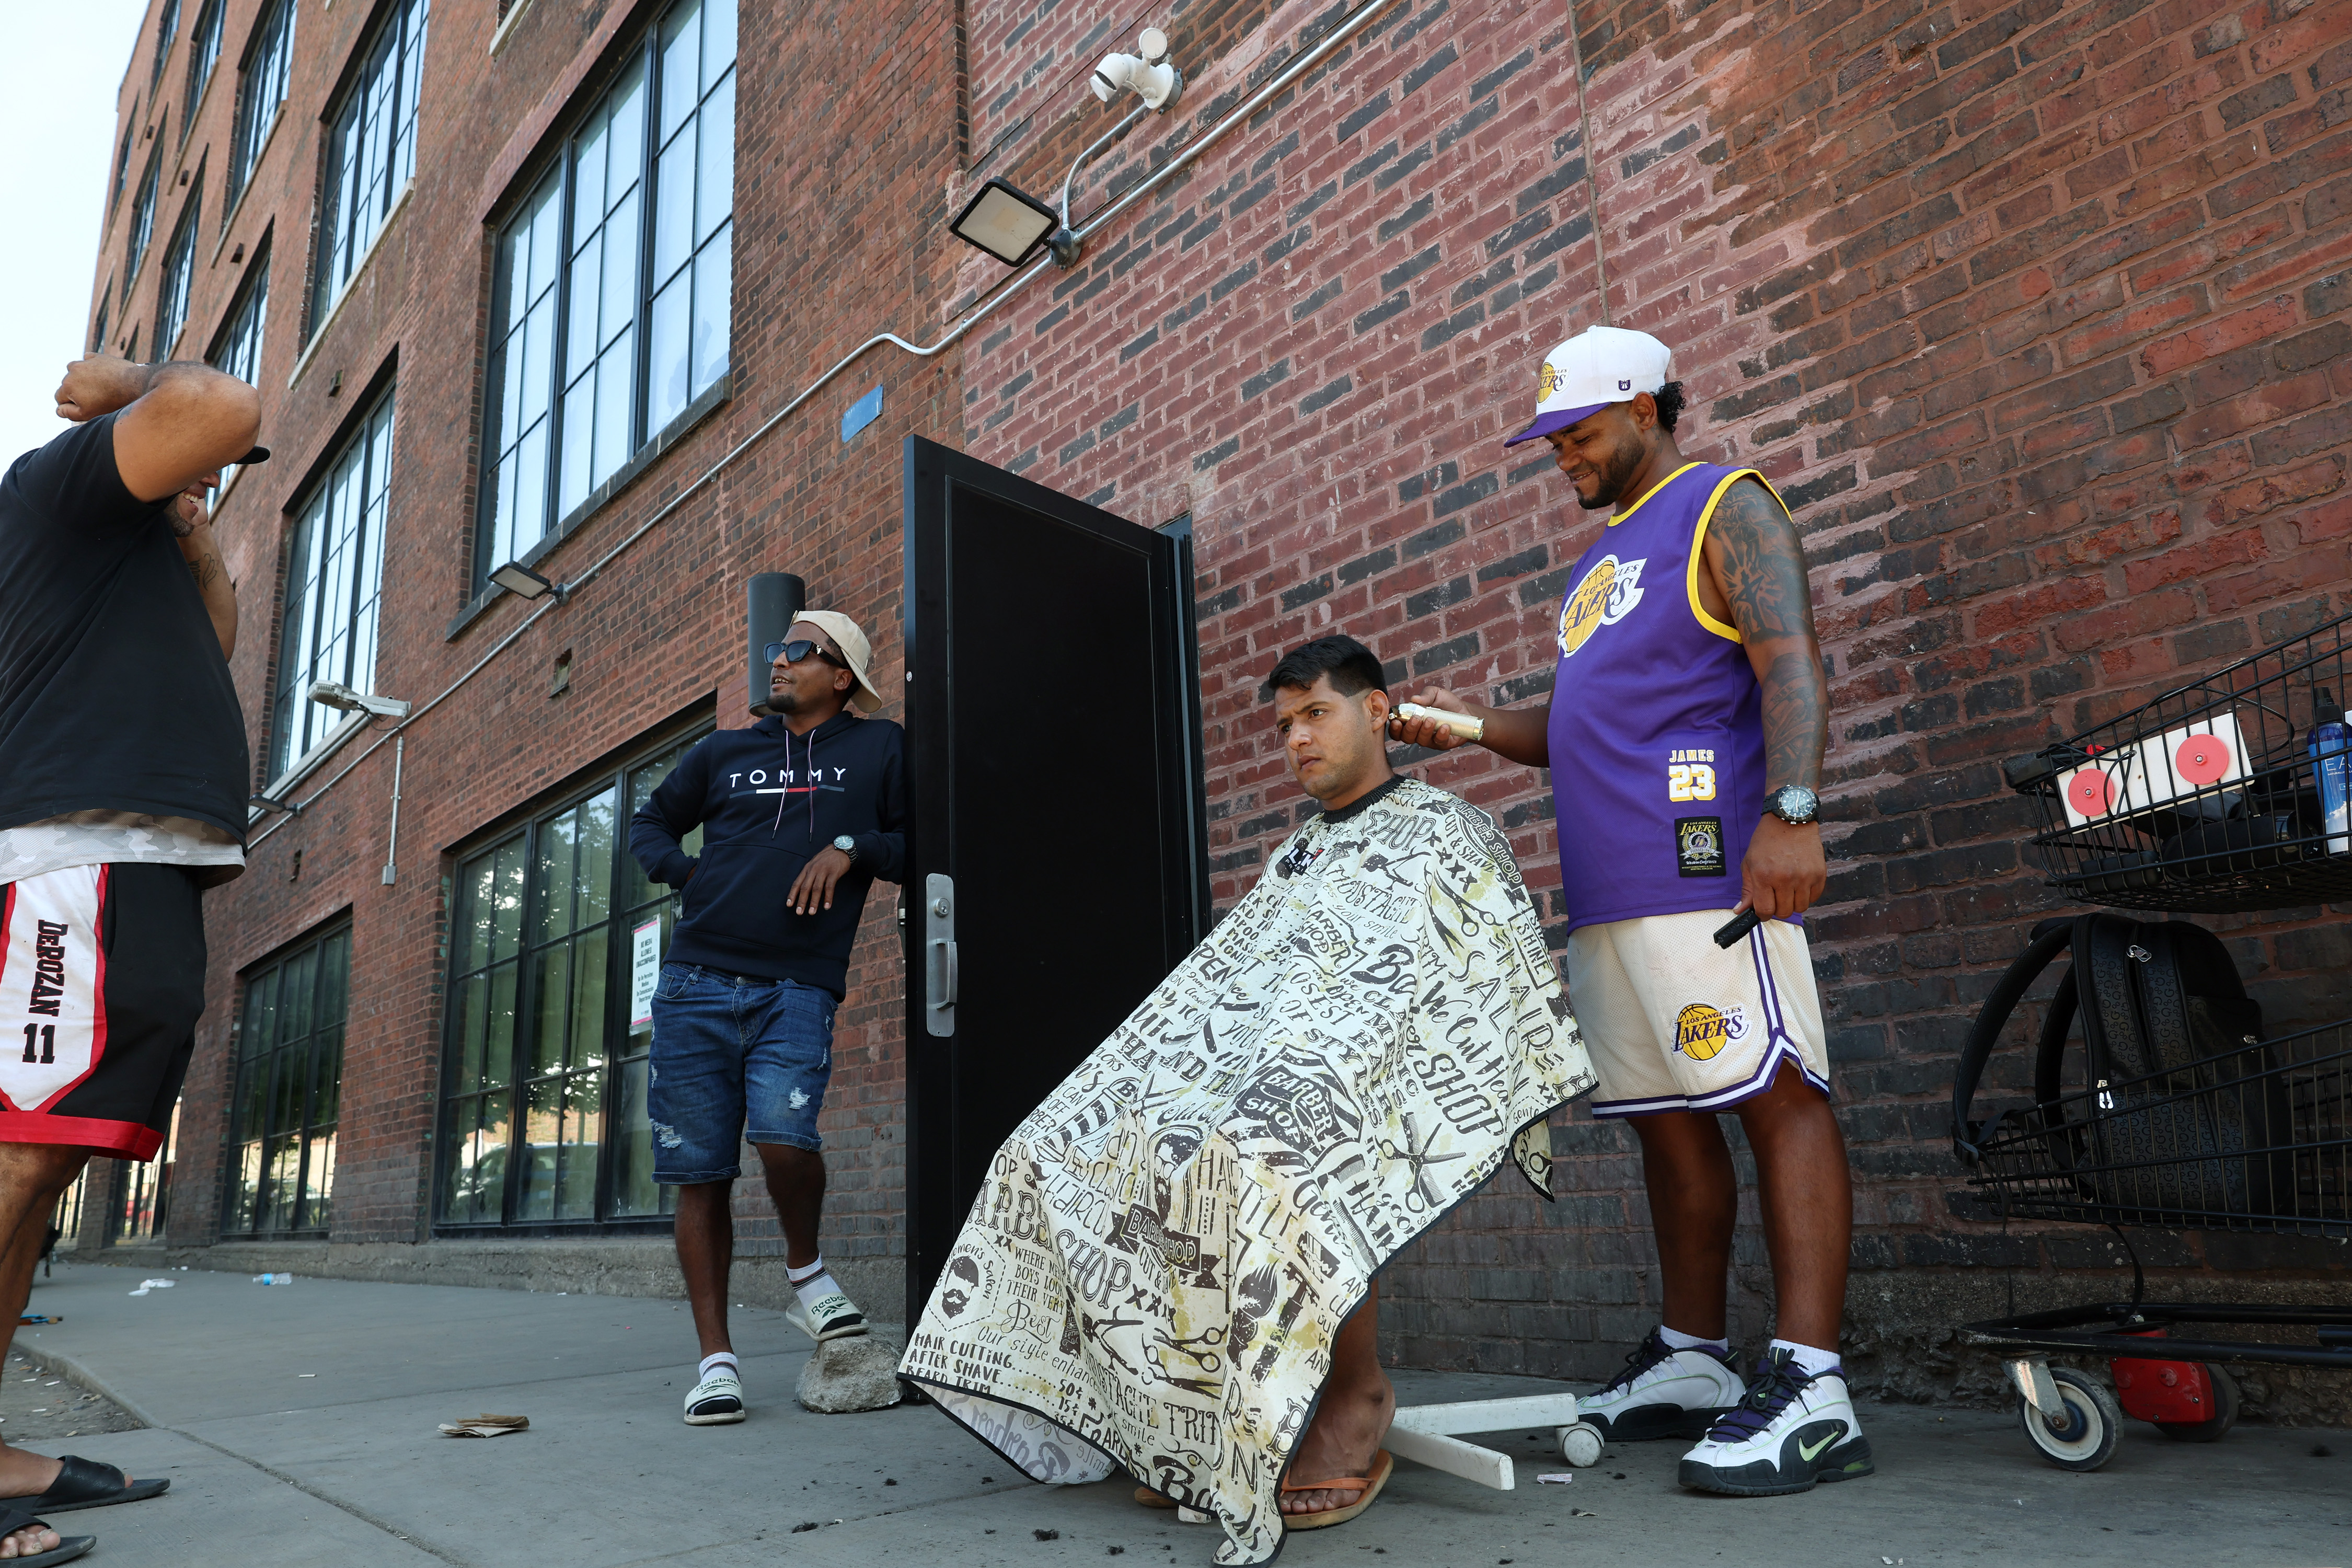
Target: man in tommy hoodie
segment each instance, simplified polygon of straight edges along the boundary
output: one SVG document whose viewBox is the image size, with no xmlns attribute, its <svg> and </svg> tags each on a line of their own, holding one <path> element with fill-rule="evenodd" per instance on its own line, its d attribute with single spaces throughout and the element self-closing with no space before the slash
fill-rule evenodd
<svg viewBox="0 0 2352 1568">
<path fill-rule="evenodd" d="M 755 1147 L 786 1239 L 788 1276 L 798 1296 L 789 1318 L 818 1342 L 866 1332 L 865 1318 L 828 1273 L 817 1246 L 825 1178 L 817 1122 L 829 1077 L 834 1013 L 845 992 L 847 961 L 871 881 L 903 877 L 908 812 L 901 727 L 867 718 L 883 701 L 866 676 L 870 645 L 854 620 L 835 612 L 807 611 L 793 621 L 783 642 L 770 646 L 772 714 L 747 729 L 717 731 L 694 746 L 632 821 L 630 848 L 653 879 L 684 889 L 683 906 L 654 994 L 649 1101 L 656 1181 L 680 1187 L 674 1233 L 702 1352 L 698 1380 L 684 1402 L 688 1425 L 740 1423 L 746 1414 L 726 1316 L 733 1244 L 731 1194 L 742 1139 Z M 705 835 L 699 859 L 687 856 L 679 841 L 699 825 Z"/>
</svg>

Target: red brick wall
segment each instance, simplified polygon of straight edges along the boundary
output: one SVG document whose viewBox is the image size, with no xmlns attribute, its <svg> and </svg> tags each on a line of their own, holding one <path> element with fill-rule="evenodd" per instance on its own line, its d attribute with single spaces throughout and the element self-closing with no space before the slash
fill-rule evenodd
<svg viewBox="0 0 2352 1568">
<path fill-rule="evenodd" d="M 1541 700 L 1561 574 L 1595 532 L 1541 455 L 1505 454 L 1541 350 L 1601 318 L 1595 273 L 1605 267 L 1611 320 L 1664 336 L 1693 395 L 1685 450 L 1760 466 L 1790 499 L 1807 540 L 1837 710 L 1828 761 L 1834 881 L 1813 932 L 1861 1199 L 1852 1341 L 1871 1377 L 1918 1392 L 1953 1376 L 1941 1346 L 1969 1288 L 2009 1273 L 1918 1276 L 1906 1301 L 1874 1283 L 1874 1270 L 1997 1263 L 2049 1289 L 2052 1271 L 2112 1260 L 2074 1235 L 2005 1239 L 1950 1218 L 1945 1110 L 1957 1037 L 2031 919 L 2060 905 L 2018 856 L 2030 819 L 1999 781 L 1998 762 L 2116 713 L 2194 672 L 2350 607 L 2343 478 L 2347 376 L 2346 9 L 2318 5 L 1578 5 L 1574 37 L 1557 9 L 1443 2 L 1409 6 L 1139 216 L 1096 239 L 1087 266 L 1013 310 L 966 363 L 971 449 L 1147 523 L 1193 514 L 1220 903 L 1231 901 L 1302 813 L 1253 688 L 1281 648 L 1328 628 L 1362 635 L 1395 666 L 1491 700 Z M 1631 1141 L 1578 1117 L 1559 1203 L 1548 1209 L 1502 1189 L 1477 1200 L 1395 1269 L 1391 1341 L 1409 1361 L 1596 1373 L 1656 1312 Z M 2312 913 L 2220 921 L 2274 1021 L 2310 1021 L 2344 1012 L 2345 926 Z M 1559 881 L 1545 780 L 1481 755 L 1417 769 L 1497 815 L 1539 897 Z M 1301 41 L 1321 8 L 1294 4 L 1221 61 L 1196 60 L 1180 119 Z M 2306 1268 L 2317 1253 L 2189 1240 L 2150 1247 L 2185 1273 Z M 1751 1227 L 1740 1249 L 1739 1331 L 1766 1328 L 1769 1281 Z M 1031 189 L 1058 183 L 1061 161 L 1023 164 Z"/>
</svg>

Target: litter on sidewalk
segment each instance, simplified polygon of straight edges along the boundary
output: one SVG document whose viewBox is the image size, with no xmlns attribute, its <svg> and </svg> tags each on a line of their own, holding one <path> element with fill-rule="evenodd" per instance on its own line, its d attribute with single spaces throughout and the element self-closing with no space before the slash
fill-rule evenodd
<svg viewBox="0 0 2352 1568">
<path fill-rule="evenodd" d="M 127 1294 L 133 1296 L 143 1296 L 157 1289 L 173 1289 L 176 1282 L 167 1279 L 151 1278 L 142 1280 L 141 1286 Z"/>
<path fill-rule="evenodd" d="M 1540 1473 L 1537 1478 L 1538 1484 L 1553 1484 L 1565 1485 L 1573 1483 L 1574 1477 L 1572 1472 Z"/>
<path fill-rule="evenodd" d="M 452 1437 L 491 1437 L 511 1432 L 519 1432 L 530 1426 L 528 1416 L 485 1414 L 456 1422 L 441 1424 L 438 1429 L 442 1436 Z"/>
<path fill-rule="evenodd" d="M 295 1277 L 291 1273 L 278 1272 L 260 1274 L 253 1277 L 252 1282 L 262 1285 L 282 1285 L 290 1284 Z"/>
</svg>

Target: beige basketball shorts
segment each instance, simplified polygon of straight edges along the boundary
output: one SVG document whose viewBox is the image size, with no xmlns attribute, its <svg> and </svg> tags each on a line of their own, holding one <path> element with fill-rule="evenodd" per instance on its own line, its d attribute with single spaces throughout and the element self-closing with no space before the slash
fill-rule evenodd
<svg viewBox="0 0 2352 1568">
<path fill-rule="evenodd" d="M 1717 948 L 1711 934 L 1731 917 L 1728 909 L 1648 916 L 1580 927 L 1569 937 L 1567 954 L 1570 1002 L 1600 1082 L 1590 1106 L 1595 1118 L 1638 1116 L 1675 1110 L 1723 1110 L 1767 1090 L 1783 1060 L 1797 1062 L 1806 1079 L 1827 1095 L 1830 1087 L 1821 1008 L 1804 931 L 1788 921 L 1768 920 L 1728 950 Z"/>
</svg>

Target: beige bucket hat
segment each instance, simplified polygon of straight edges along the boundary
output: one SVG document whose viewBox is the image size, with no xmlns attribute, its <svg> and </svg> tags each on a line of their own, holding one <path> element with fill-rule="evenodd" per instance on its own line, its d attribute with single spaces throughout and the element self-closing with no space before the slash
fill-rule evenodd
<svg viewBox="0 0 2352 1568">
<path fill-rule="evenodd" d="M 846 616 L 834 611 L 804 610 L 793 617 L 794 624 L 804 623 L 822 628 L 833 640 L 856 680 L 848 700 L 862 713 L 872 714 L 883 705 L 883 700 L 867 675 L 871 655 L 870 643 L 857 624 Z"/>
</svg>

